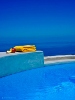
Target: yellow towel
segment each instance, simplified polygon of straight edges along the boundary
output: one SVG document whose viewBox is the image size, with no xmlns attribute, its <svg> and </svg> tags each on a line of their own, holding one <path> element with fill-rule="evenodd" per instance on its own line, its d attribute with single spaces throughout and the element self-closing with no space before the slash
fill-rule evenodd
<svg viewBox="0 0 75 100">
<path fill-rule="evenodd" d="M 35 45 L 25 45 L 23 46 L 17 46 L 13 47 L 15 48 L 17 52 L 31 52 L 36 51 L 36 49 Z"/>
</svg>

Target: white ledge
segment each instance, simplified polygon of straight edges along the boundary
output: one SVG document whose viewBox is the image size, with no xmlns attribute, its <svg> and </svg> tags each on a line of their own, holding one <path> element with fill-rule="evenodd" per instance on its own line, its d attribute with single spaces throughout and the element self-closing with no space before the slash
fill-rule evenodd
<svg viewBox="0 0 75 100">
<path fill-rule="evenodd" d="M 44 57 L 44 65 L 55 64 L 68 62 L 75 62 L 75 55 L 60 55 L 56 56 L 48 56 Z"/>
<path fill-rule="evenodd" d="M 19 52 L 11 53 L 7 54 L 6 52 L 0 52 L 0 59 L 1 57 L 10 56 L 22 54 L 33 53 L 35 52 Z M 44 52 L 42 51 L 34 51 L 37 52 Z"/>
<path fill-rule="evenodd" d="M 6 76 L 12 74 L 27 70 L 41 67 L 44 67 L 48 65 L 57 64 L 71 62 L 75 62 L 75 55 L 64 55 L 52 56 L 48 56 L 44 57 L 43 52 L 44 51 L 35 51 L 37 52 L 33 52 L 21 53 L 23 52 L 19 53 L 19 52 L 14 53 L 6 54 L 6 52 L 0 52 L 0 77 Z"/>
</svg>

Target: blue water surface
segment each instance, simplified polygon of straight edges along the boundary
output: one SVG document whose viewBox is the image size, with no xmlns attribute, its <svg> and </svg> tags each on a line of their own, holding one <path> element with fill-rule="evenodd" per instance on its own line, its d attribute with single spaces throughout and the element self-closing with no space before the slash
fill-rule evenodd
<svg viewBox="0 0 75 100">
<path fill-rule="evenodd" d="M 39 68 L 30 70 L 15 74 L 1 78 L 0 79 L 0 100 L 75 100 L 75 62 L 71 62 L 73 63 L 69 63 L 54 65 L 50 65 L 43 68 Z"/>
</svg>

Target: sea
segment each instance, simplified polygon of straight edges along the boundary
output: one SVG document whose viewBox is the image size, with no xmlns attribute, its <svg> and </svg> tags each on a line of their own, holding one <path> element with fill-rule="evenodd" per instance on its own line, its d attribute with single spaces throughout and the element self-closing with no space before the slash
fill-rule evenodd
<svg viewBox="0 0 75 100">
<path fill-rule="evenodd" d="M 67 39 L 64 40 L 63 38 L 62 40 L 60 39 L 55 40 L 50 38 L 51 39 L 47 38 L 49 39 L 44 39 L 40 38 L 42 39 L 38 38 L 40 39 L 34 38 L 36 39 L 32 38 L 31 39 L 29 38 L 0 38 L 0 52 L 5 52 L 11 48 L 15 47 L 13 46 L 22 45 L 35 45 L 37 50 L 42 50 L 44 52 L 44 56 L 48 56 L 61 55 L 74 55 L 75 53 L 75 41 L 71 41 L 70 40 L 68 41 L 64 41 Z"/>
</svg>

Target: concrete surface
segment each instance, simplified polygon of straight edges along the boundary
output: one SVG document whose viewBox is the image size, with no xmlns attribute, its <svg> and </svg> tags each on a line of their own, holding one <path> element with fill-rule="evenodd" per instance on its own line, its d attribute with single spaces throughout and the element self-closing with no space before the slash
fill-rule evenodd
<svg viewBox="0 0 75 100">
<path fill-rule="evenodd" d="M 44 65 L 44 56 L 42 51 L 38 51 L 34 52 L 22 53 L 16 53 L 18 52 L 15 53 L 7 54 L 4 52 L 0 52 L 0 77 L 6 76 L 12 74 L 27 70 L 36 68 L 41 67 L 45 66 Z"/>
</svg>

